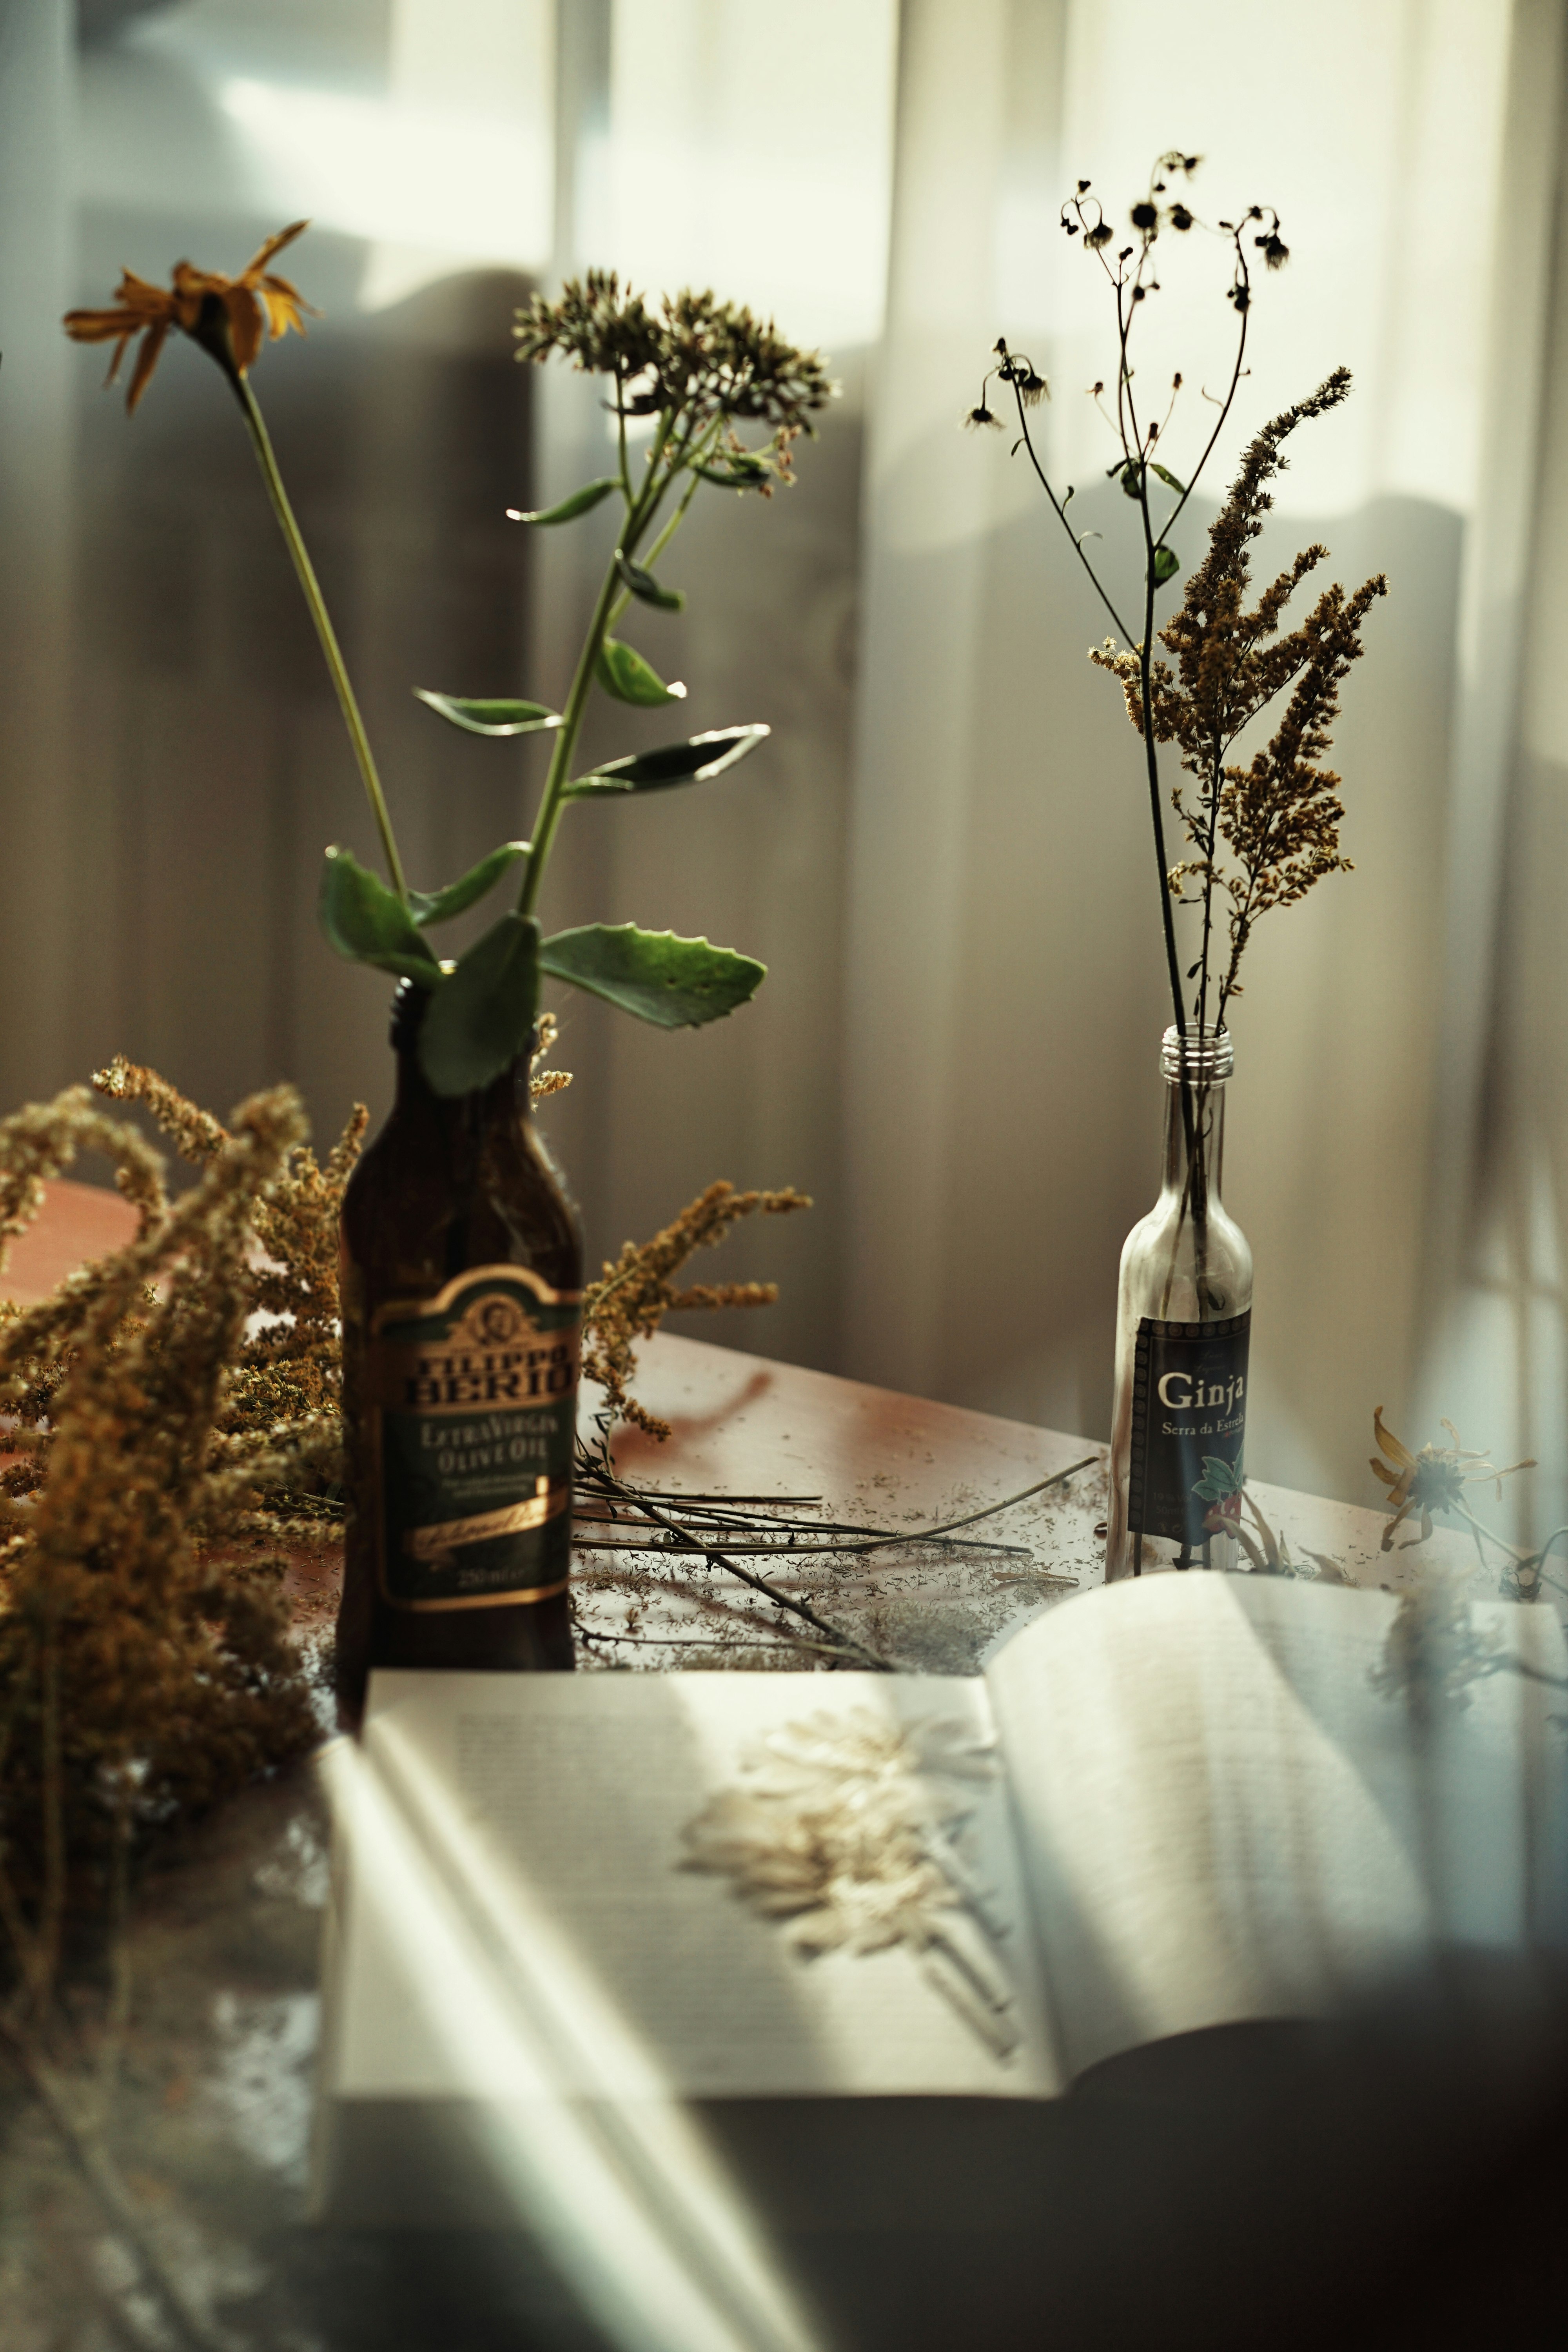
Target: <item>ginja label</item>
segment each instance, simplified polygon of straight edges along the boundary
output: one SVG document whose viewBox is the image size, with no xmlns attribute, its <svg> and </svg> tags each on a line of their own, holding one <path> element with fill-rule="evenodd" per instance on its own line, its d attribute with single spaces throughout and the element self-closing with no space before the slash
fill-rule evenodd
<svg viewBox="0 0 1568 2352">
<path fill-rule="evenodd" d="M 1200 1550 L 1209 1537 L 1238 1522 L 1245 1475 L 1244 1450 L 1250 1310 L 1233 1318 L 1201 1324 L 1141 1318 L 1135 1344 L 1131 1404 L 1128 1524 L 1131 1532 L 1173 1542 L 1184 1551 Z"/>
</svg>

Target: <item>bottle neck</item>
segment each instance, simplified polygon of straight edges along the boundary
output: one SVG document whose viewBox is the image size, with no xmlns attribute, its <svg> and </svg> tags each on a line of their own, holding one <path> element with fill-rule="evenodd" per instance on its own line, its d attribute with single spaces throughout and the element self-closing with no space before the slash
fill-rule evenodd
<svg viewBox="0 0 1568 2352">
<path fill-rule="evenodd" d="M 397 1057 L 396 1114 L 413 1116 L 456 1143 L 480 1136 L 496 1119 L 514 1124 L 531 1116 L 531 1097 L 529 1083 L 532 1043 L 487 1086 L 458 1096 L 437 1095 L 425 1076 L 418 1058 L 419 1030 L 428 999 L 426 992 L 404 982 L 394 998 L 390 1039 Z"/>
<path fill-rule="evenodd" d="M 1184 1087 L 1180 1080 L 1167 1080 L 1163 1148 L 1163 1195 L 1193 1199 L 1213 1208 L 1219 1203 L 1223 1168 L 1226 1087 L 1224 1080 L 1198 1077 Z"/>
</svg>

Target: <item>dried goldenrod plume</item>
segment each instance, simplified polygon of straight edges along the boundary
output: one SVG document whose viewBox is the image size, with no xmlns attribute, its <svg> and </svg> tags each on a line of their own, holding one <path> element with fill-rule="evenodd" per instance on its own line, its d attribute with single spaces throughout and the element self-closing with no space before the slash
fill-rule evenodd
<svg viewBox="0 0 1568 2352">
<path fill-rule="evenodd" d="M 737 1192 L 731 1183 L 720 1180 L 689 1203 L 668 1227 L 643 1245 L 627 1241 L 615 1265 L 605 1263 L 601 1278 L 584 1292 L 583 1372 L 605 1389 L 608 1409 L 661 1440 L 669 1434 L 668 1425 L 645 1411 L 628 1393 L 636 1343 L 657 1330 L 666 1314 L 697 1308 L 762 1306 L 775 1302 L 778 1286 L 771 1283 L 699 1285 L 677 1291 L 671 1278 L 699 1247 L 718 1245 L 737 1221 L 753 1213 L 779 1214 L 811 1207 L 811 1200 L 792 1189 Z"/>
<path fill-rule="evenodd" d="M 69 1881 L 110 1835 L 123 1843 L 136 1825 L 210 1801 L 307 1743 L 314 1724 L 300 1655 L 289 1640 L 280 1555 L 257 1537 L 295 1528 L 286 1490 L 319 1481 L 337 1445 L 336 1414 L 318 1405 L 281 1424 L 258 1425 L 284 1351 L 246 1326 L 264 1299 L 286 1297 L 301 1312 L 299 1368 L 279 1391 L 292 1401 L 332 1392 L 322 1356 L 322 1227 L 334 1225 L 342 1170 L 357 1146 L 357 1123 L 324 1172 L 309 1158 L 298 1096 L 282 1087 L 243 1103 L 226 1132 L 148 1074 L 119 1063 L 103 1078 L 109 1091 L 142 1099 L 203 1169 L 198 1183 L 171 1205 L 153 1154 L 135 1129 L 109 1118 L 80 1087 L 0 1122 L 0 1233 L 18 1232 L 41 1202 L 43 1183 L 87 1149 L 110 1156 L 141 1217 L 136 1236 L 31 1308 L 0 1307 L 0 1401 L 16 1419 L 13 1460 L 0 1475 L 0 1921 L 36 2008 L 46 2002 L 58 1962 Z"/>
<path fill-rule="evenodd" d="M 1253 442 L 1211 530 L 1208 554 L 1192 574 L 1182 609 L 1158 635 L 1174 660 L 1149 664 L 1147 688 L 1155 741 L 1174 741 L 1194 786 L 1173 790 L 1170 800 L 1197 854 L 1173 864 L 1167 877 L 1173 898 L 1202 908 L 1202 954 L 1186 977 L 1202 977 L 1192 1012 L 1201 1024 L 1224 1026 L 1230 1000 L 1242 992 L 1237 972 L 1255 924 L 1267 911 L 1296 902 L 1326 876 L 1352 869 L 1340 851 L 1341 778 L 1325 764 L 1343 678 L 1362 654 L 1361 629 L 1374 602 L 1388 593 L 1386 579 L 1376 574 L 1351 594 L 1334 583 L 1294 631 L 1279 634 L 1294 591 L 1329 555 L 1320 543 L 1304 549 L 1248 608 L 1252 547 L 1274 502 L 1270 486 L 1286 463 L 1281 446 L 1300 424 L 1332 410 L 1349 395 L 1350 372 L 1341 367 L 1313 394 L 1270 422 Z M 1133 728 L 1144 731 L 1143 649 L 1126 650 L 1110 638 L 1089 657 L 1120 679 Z M 1272 739 L 1243 764 L 1230 756 L 1242 732 L 1288 688 L 1289 699 Z M 1229 952 L 1210 1004 L 1210 940 L 1219 910 L 1215 895 L 1225 902 Z"/>
</svg>

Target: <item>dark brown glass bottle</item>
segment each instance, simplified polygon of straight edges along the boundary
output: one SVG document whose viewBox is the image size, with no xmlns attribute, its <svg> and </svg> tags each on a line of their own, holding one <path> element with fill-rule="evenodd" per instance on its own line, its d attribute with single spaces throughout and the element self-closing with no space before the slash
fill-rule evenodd
<svg viewBox="0 0 1568 2352">
<path fill-rule="evenodd" d="M 531 1123 L 526 1052 L 488 1087 L 452 1099 L 437 1096 L 422 1076 L 416 1049 L 426 994 L 405 982 L 395 1000 L 392 1039 L 399 1061 L 396 1102 L 346 1187 L 340 1235 L 348 1495 L 344 1587 L 338 1621 L 337 1683 L 345 1708 L 357 1717 L 370 1668 L 571 1669 L 574 1663 L 566 1585 L 570 1559 L 572 1444 L 577 1380 L 582 1255 L 576 1216 Z"/>
</svg>

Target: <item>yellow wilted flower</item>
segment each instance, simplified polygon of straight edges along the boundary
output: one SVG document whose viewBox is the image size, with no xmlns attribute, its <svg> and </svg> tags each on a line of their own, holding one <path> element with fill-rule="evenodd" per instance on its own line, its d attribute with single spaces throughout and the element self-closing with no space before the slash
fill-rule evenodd
<svg viewBox="0 0 1568 2352">
<path fill-rule="evenodd" d="M 1442 1449 L 1428 1444 L 1415 1454 L 1384 1426 L 1381 1406 L 1374 1409 L 1375 1441 L 1388 1462 L 1372 1456 L 1369 1467 L 1388 1489 L 1392 1515 L 1384 1530 L 1381 1549 L 1389 1550 L 1395 1529 L 1415 1510 L 1420 1514 L 1422 1542 L 1433 1533 L 1433 1513 L 1455 1511 L 1468 1521 L 1472 1517 L 1464 1500 L 1464 1488 L 1472 1484 L 1495 1482 L 1500 1500 L 1501 1479 L 1516 1471 L 1537 1466 L 1529 1459 L 1500 1470 L 1482 1451 L 1464 1448 L 1455 1427 L 1446 1420 L 1441 1423 L 1452 1443 Z"/>
<path fill-rule="evenodd" d="M 83 342 L 114 342 L 115 348 L 106 383 L 116 381 L 128 347 L 140 336 L 144 337 L 127 391 L 127 412 L 133 412 L 150 381 L 170 329 L 176 328 L 202 345 L 231 376 L 247 373 L 267 338 L 278 340 L 290 329 L 304 335 L 303 313 L 316 314 L 290 281 L 268 270 L 268 263 L 310 225 L 301 219 L 268 239 L 239 275 L 232 278 L 182 261 L 175 266 L 170 289 L 158 288 L 125 268 L 111 309 L 68 311 L 62 321 L 69 337 Z"/>
</svg>

